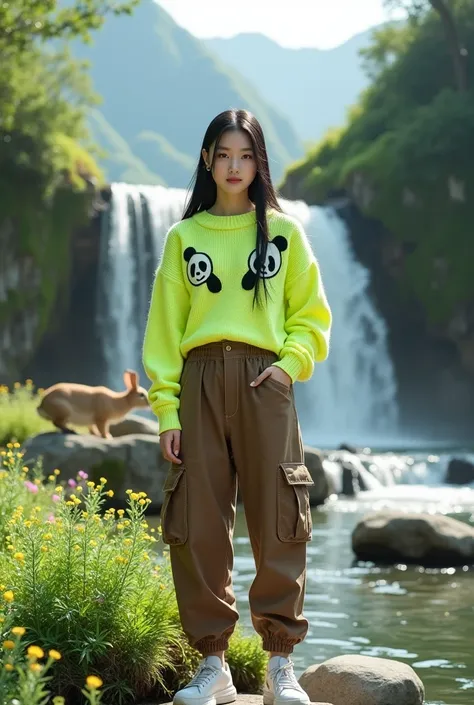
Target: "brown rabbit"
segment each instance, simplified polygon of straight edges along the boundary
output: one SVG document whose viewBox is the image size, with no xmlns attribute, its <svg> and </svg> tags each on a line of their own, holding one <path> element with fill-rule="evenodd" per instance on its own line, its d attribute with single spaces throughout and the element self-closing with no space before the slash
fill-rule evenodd
<svg viewBox="0 0 474 705">
<path fill-rule="evenodd" d="M 58 383 L 46 389 L 37 411 L 40 416 L 51 421 L 59 429 L 66 433 L 74 432 L 67 427 L 68 423 L 89 427 L 90 432 L 95 435 L 100 435 L 104 438 L 111 438 L 109 427 L 110 421 L 121 419 L 133 408 L 144 408 L 149 406 L 147 392 L 144 388 L 138 386 L 139 376 L 137 372 L 128 369 L 123 375 L 126 391 L 117 392 L 103 386 L 94 387 L 75 383 Z"/>
</svg>

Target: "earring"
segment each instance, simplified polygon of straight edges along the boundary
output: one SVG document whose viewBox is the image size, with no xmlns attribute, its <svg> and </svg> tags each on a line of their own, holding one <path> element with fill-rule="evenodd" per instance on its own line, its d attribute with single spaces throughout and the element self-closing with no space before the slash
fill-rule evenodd
<svg viewBox="0 0 474 705">
<path fill-rule="evenodd" d="M 207 171 L 211 171 L 211 167 L 208 165 L 206 165 L 206 169 Z"/>
</svg>

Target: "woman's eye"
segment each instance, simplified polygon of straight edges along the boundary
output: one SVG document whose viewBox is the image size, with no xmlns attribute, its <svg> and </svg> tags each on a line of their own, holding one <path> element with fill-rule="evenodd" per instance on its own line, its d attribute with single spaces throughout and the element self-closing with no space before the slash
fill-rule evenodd
<svg viewBox="0 0 474 705">
<path fill-rule="evenodd" d="M 251 154 L 247 154 L 242 157 L 245 159 L 251 159 L 249 160 L 253 159 L 253 155 Z"/>
<path fill-rule="evenodd" d="M 227 157 L 227 154 L 225 153 L 220 153 L 219 155 L 218 153 L 218 158 L 225 157 Z"/>
</svg>

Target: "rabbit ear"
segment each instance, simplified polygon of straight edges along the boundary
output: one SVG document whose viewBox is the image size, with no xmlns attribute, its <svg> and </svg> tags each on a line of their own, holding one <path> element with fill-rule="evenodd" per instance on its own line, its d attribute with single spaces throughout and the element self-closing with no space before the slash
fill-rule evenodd
<svg viewBox="0 0 474 705">
<path fill-rule="evenodd" d="M 132 389 L 136 390 L 138 386 L 138 375 L 136 371 L 130 370 L 126 370 L 123 377 L 125 385 L 128 389 Z"/>
</svg>

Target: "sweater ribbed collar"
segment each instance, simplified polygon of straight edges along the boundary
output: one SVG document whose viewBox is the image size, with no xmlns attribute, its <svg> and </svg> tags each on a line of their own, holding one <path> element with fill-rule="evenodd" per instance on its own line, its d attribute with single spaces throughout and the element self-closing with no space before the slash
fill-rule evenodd
<svg viewBox="0 0 474 705">
<path fill-rule="evenodd" d="M 219 216 L 211 214 L 207 210 L 196 214 L 193 217 L 198 224 L 204 227 L 217 230 L 228 230 L 244 228 L 256 224 L 256 214 L 255 210 L 243 214 L 228 216 Z"/>
</svg>

